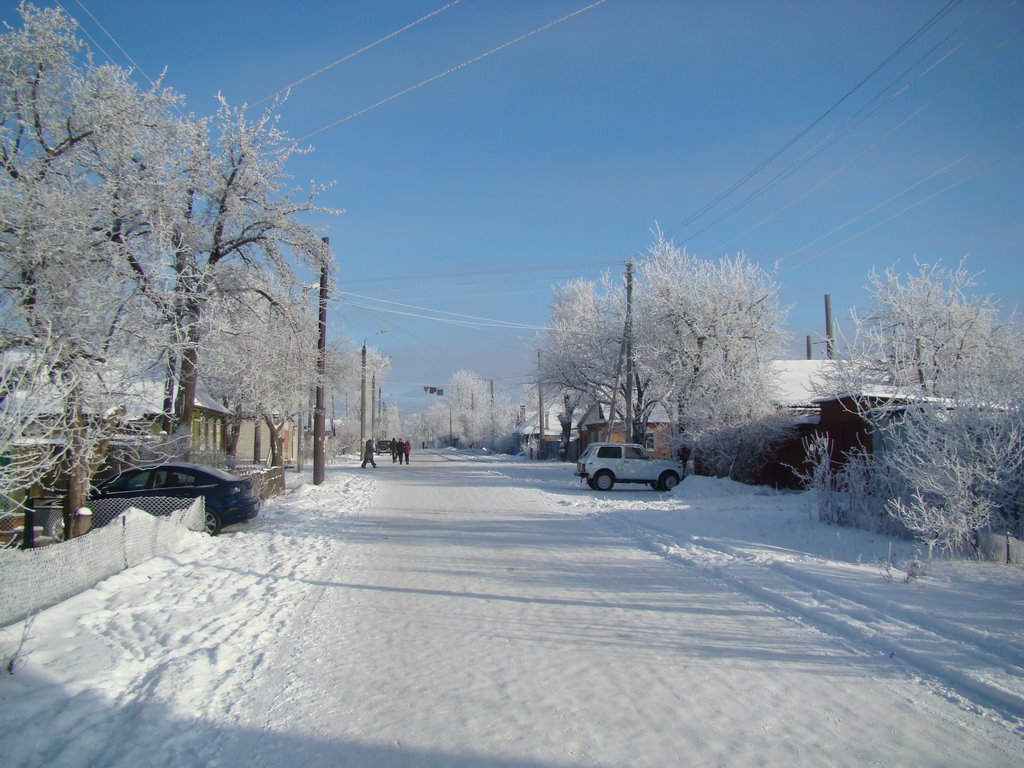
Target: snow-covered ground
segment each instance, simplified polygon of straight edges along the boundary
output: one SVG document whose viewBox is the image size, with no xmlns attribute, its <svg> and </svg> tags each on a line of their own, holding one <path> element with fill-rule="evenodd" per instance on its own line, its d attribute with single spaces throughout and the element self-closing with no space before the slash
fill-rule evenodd
<svg viewBox="0 0 1024 768">
<path fill-rule="evenodd" d="M 451 766 L 879 765 L 1024 766 L 1024 571 L 1015 567 L 919 559 L 908 543 L 818 524 L 805 494 L 777 494 L 705 478 L 688 478 L 671 496 L 628 486 L 597 494 L 574 480 L 570 466 L 468 454 L 415 452 L 410 467 L 381 462 L 375 471 L 347 462 L 330 467 L 327 484 L 315 487 L 290 474 L 290 493 L 267 506 L 255 522 L 213 539 L 197 534 L 184 553 L 147 562 L 0 634 L 5 660 L 16 654 L 14 675 L 0 674 L 0 720 L 4 766 Z"/>
</svg>

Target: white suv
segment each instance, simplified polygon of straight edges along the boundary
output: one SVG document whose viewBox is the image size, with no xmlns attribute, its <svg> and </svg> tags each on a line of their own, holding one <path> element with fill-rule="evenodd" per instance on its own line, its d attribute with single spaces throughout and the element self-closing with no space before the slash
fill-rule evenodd
<svg viewBox="0 0 1024 768">
<path fill-rule="evenodd" d="M 667 491 L 676 486 L 684 475 L 683 467 L 676 462 L 652 458 L 643 447 L 637 444 L 605 443 L 591 443 L 578 460 L 575 474 L 586 480 L 590 488 L 605 491 L 610 490 L 616 482 L 648 484 L 656 490 Z"/>
</svg>

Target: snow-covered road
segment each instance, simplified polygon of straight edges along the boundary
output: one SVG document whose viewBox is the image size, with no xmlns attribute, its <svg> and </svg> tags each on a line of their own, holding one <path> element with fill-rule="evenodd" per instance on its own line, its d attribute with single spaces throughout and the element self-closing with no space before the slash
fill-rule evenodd
<svg viewBox="0 0 1024 768">
<path fill-rule="evenodd" d="M 420 452 L 409 467 L 384 463 L 365 471 L 352 464 L 332 468 L 325 486 L 305 486 L 268 508 L 256 524 L 122 574 L 34 619 L 21 667 L 1 685 L 0 727 L 21 732 L 34 749 L 4 750 L 10 766 L 381 766 L 950 765 L 1021 765 L 1024 749 L 1019 725 L 946 695 L 858 637 L 797 613 L 663 544 L 651 545 L 650 530 L 626 515 L 594 514 L 601 504 L 659 504 L 664 497 L 649 491 L 609 493 L 602 499 L 571 482 L 568 465 L 541 465 Z M 18 626 L 0 635 L 8 652 Z"/>
</svg>

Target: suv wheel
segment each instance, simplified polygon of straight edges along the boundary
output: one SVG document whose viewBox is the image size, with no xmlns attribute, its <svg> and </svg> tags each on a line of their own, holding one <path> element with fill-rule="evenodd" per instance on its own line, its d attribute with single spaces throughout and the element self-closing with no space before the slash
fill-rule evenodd
<svg viewBox="0 0 1024 768">
<path fill-rule="evenodd" d="M 678 475 L 672 472 L 664 472 L 659 480 L 659 486 L 662 491 L 670 491 L 679 483 L 679 479 Z"/>
<path fill-rule="evenodd" d="M 603 491 L 611 490 L 614 485 L 614 475 L 609 471 L 605 470 L 597 473 L 594 477 L 594 485 L 595 489 Z"/>
</svg>

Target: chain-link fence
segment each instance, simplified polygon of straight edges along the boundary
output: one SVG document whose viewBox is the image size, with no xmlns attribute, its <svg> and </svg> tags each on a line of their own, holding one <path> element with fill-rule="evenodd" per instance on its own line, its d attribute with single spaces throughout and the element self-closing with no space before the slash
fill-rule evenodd
<svg viewBox="0 0 1024 768">
<path fill-rule="evenodd" d="M 103 579 L 152 558 L 182 550 L 192 532 L 204 531 L 205 508 L 203 499 L 148 498 L 112 499 L 91 502 L 94 529 L 87 534 L 59 543 L 35 549 L 0 549 L 0 627 L 26 618 L 36 612 L 56 604 L 91 587 Z"/>
</svg>

